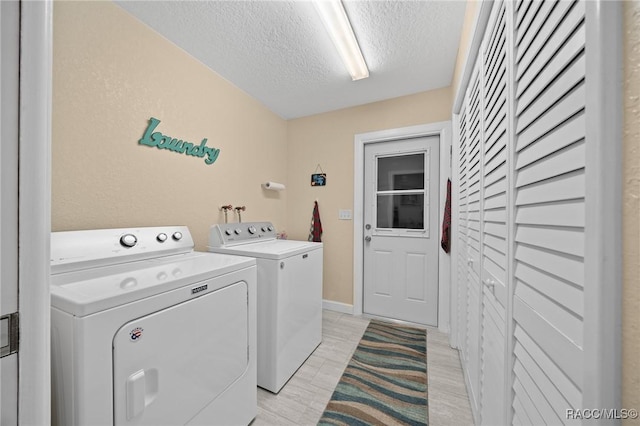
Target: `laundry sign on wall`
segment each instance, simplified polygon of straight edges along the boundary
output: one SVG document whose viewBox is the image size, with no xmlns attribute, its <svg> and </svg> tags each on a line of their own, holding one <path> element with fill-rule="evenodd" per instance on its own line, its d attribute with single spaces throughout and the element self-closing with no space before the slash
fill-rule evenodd
<svg viewBox="0 0 640 426">
<path fill-rule="evenodd" d="M 145 145 L 171 151 L 177 153 L 202 158 L 206 157 L 203 161 L 208 165 L 213 164 L 217 159 L 221 150 L 219 149 L 206 146 L 207 140 L 205 137 L 199 145 L 166 135 L 158 131 L 153 132 L 161 122 L 158 118 L 151 117 L 147 128 L 144 133 L 143 137 L 139 140 L 139 144 Z"/>
</svg>

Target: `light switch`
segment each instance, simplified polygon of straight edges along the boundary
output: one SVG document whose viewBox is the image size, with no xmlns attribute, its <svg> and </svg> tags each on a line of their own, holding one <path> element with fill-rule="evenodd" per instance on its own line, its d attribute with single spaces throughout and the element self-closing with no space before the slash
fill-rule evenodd
<svg viewBox="0 0 640 426">
<path fill-rule="evenodd" d="M 339 212 L 339 220 L 351 220 L 352 218 L 352 211 L 348 209 L 340 209 Z"/>
</svg>

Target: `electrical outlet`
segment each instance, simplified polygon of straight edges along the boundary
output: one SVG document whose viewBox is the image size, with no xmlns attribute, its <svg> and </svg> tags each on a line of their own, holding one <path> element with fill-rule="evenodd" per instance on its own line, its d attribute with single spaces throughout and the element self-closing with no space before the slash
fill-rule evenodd
<svg viewBox="0 0 640 426">
<path fill-rule="evenodd" d="M 339 212 L 339 220 L 352 220 L 352 211 L 347 209 L 340 209 Z"/>
</svg>

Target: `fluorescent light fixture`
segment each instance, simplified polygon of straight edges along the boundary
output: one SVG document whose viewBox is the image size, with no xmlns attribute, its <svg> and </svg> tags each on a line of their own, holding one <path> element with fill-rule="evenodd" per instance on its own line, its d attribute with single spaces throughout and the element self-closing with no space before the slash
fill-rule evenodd
<svg viewBox="0 0 640 426">
<path fill-rule="evenodd" d="M 318 12 L 338 51 L 354 82 L 355 81 L 369 77 L 369 72 L 366 64 L 341 0 L 316 0 L 314 3 Z"/>
</svg>

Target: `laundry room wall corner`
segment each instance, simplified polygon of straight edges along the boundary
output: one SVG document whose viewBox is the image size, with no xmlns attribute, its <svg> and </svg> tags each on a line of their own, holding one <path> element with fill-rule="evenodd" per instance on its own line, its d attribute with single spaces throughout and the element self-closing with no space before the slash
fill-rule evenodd
<svg viewBox="0 0 640 426">
<path fill-rule="evenodd" d="M 246 206 L 242 220 L 271 220 L 278 229 L 285 226 L 287 192 L 283 191 L 274 196 L 264 192 L 260 184 L 269 180 L 286 183 L 287 123 L 260 103 L 215 73 L 112 2 L 59 2 L 54 3 L 54 25 L 52 147 L 52 227 L 53 231 L 177 224 L 189 226 L 198 250 L 205 250 L 210 224 L 224 222 L 221 205 Z M 209 165 L 204 161 L 211 158 L 183 154 L 138 143 L 151 124 L 152 117 L 159 121 L 153 131 L 169 137 L 220 150 L 217 159 Z M 236 221 L 238 216 L 230 215 L 230 220 Z"/>
</svg>

